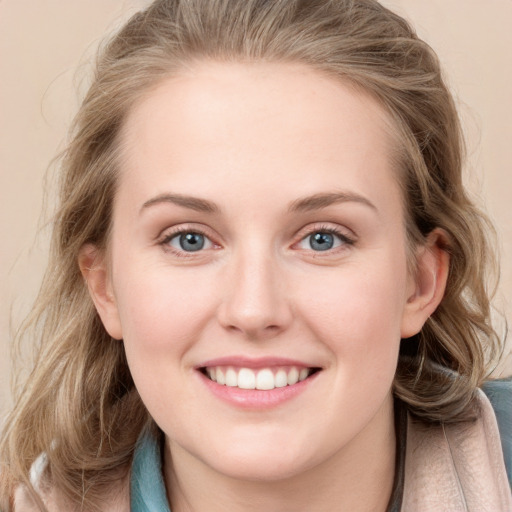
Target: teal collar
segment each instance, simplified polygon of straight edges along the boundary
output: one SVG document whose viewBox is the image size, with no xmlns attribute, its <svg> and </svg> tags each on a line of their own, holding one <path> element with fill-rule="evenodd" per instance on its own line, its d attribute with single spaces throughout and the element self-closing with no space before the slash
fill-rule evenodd
<svg viewBox="0 0 512 512">
<path fill-rule="evenodd" d="M 162 474 L 160 447 L 155 436 L 148 432 L 146 432 L 141 435 L 136 445 L 132 468 L 130 497 L 131 503 L 131 512 L 170 512 L 169 504 L 167 500 L 165 487 Z"/>
</svg>

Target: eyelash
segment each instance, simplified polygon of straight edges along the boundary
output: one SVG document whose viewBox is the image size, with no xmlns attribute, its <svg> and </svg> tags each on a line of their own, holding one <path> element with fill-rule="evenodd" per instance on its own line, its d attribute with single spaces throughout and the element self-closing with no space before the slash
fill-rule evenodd
<svg viewBox="0 0 512 512">
<path fill-rule="evenodd" d="M 312 249 L 308 250 L 316 255 L 316 257 L 327 256 L 332 254 L 341 250 L 347 249 L 347 246 L 351 246 L 355 245 L 356 241 L 354 237 L 347 235 L 346 231 L 337 228 L 329 225 L 324 225 L 320 224 L 309 227 L 303 232 L 301 232 L 299 241 L 293 244 L 294 246 L 300 243 L 317 233 L 323 233 L 332 235 L 340 239 L 342 243 L 341 247 L 331 249 L 324 251 L 315 251 Z"/>
<path fill-rule="evenodd" d="M 341 230 L 331 226 L 321 225 L 317 225 L 304 229 L 300 234 L 300 239 L 292 245 L 292 247 L 297 245 L 316 233 L 323 233 L 332 235 L 338 238 L 342 243 L 341 247 L 330 249 L 323 251 L 316 251 L 310 248 L 309 251 L 315 254 L 315 256 L 319 257 L 323 256 L 324 251 L 326 256 L 347 248 L 347 246 L 353 246 L 356 242 L 356 240 Z M 182 258 L 188 258 L 196 256 L 193 252 L 201 253 L 205 250 L 192 251 L 178 250 L 171 246 L 170 242 L 175 238 L 182 235 L 191 233 L 200 235 L 206 238 L 215 247 L 221 247 L 212 241 L 212 237 L 207 234 L 206 230 L 192 226 L 180 226 L 170 232 L 166 233 L 158 242 L 165 250 L 170 252 L 175 256 Z"/>
</svg>

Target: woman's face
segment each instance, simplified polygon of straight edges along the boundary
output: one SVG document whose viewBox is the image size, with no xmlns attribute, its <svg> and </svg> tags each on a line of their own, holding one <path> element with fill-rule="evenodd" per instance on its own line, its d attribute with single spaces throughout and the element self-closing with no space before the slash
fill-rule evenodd
<svg viewBox="0 0 512 512">
<path fill-rule="evenodd" d="M 268 480 L 291 476 L 350 453 L 353 448 L 371 443 L 378 432 L 389 431 L 392 414 L 391 388 L 396 366 L 400 337 L 413 334 L 412 305 L 418 286 L 408 273 L 404 219 L 400 189 L 391 161 L 391 139 L 384 111 L 372 98 L 315 71 L 298 65 L 201 63 L 152 89 L 131 111 L 122 132 L 123 159 L 118 191 L 115 198 L 105 302 L 98 307 L 108 332 L 123 340 L 134 381 L 147 409 L 164 432 L 174 461 L 186 460 L 226 475 Z"/>
</svg>

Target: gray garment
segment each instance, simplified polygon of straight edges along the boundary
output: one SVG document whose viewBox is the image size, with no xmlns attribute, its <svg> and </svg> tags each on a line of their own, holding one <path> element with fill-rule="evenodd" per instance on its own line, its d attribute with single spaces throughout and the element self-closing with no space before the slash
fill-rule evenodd
<svg viewBox="0 0 512 512">
<path fill-rule="evenodd" d="M 497 420 L 504 455 L 504 459 L 508 477 L 509 483 L 512 489 L 512 377 L 505 379 L 487 381 L 482 387 L 482 389 L 489 399 L 493 407 Z"/>
</svg>

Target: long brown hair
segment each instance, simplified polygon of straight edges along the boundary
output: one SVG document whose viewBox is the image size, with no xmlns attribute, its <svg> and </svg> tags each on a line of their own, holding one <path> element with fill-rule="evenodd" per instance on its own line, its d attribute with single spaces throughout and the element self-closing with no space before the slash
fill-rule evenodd
<svg viewBox="0 0 512 512">
<path fill-rule="evenodd" d="M 490 322 L 491 272 L 497 268 L 487 237 L 493 229 L 466 195 L 462 182 L 463 142 L 454 102 L 443 80 L 436 55 L 403 19 L 372 0 L 158 0 L 130 20 L 99 52 L 93 81 L 74 122 L 71 141 L 62 159 L 59 207 L 55 220 L 49 265 L 36 305 L 27 325 L 38 348 L 34 369 L 18 396 L 15 407 L 7 419 L 0 443 L 0 509 L 9 511 L 14 486 L 21 482 L 33 491 L 28 476 L 30 466 L 39 454 L 46 453 L 48 464 L 47 479 L 73 502 L 91 510 L 100 510 L 102 492 L 128 472 L 137 436 L 152 422 L 131 380 L 122 343 L 111 339 L 103 328 L 83 281 L 77 262 L 79 250 L 86 242 L 107 248 L 120 151 L 117 141 L 120 128 L 133 103 L 152 86 L 194 60 L 299 62 L 361 88 L 377 98 L 390 115 L 397 140 L 396 159 L 405 205 L 409 244 L 421 244 L 432 229 L 441 227 L 447 234 L 447 249 L 451 258 L 447 289 L 442 303 L 415 338 L 403 341 L 394 387 L 395 394 L 407 404 L 411 412 L 427 420 L 451 422 L 463 419 L 475 391 L 488 373 L 490 357 L 500 352 L 500 341 Z M 35 495 L 41 510 L 45 508 Z"/>
</svg>

